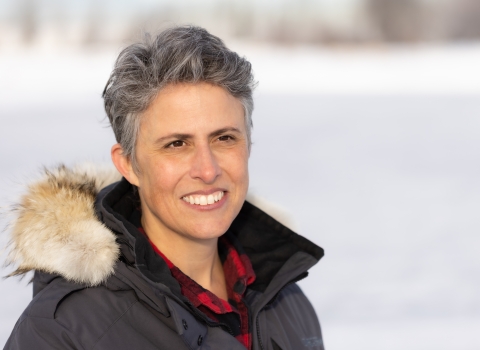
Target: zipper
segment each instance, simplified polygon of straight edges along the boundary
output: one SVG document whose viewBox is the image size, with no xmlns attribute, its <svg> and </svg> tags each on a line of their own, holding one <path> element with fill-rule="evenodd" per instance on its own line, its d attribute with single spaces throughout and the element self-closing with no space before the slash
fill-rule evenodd
<svg viewBox="0 0 480 350">
<path fill-rule="evenodd" d="M 280 293 L 286 288 L 290 285 L 302 280 L 308 276 L 308 272 L 304 272 L 284 285 L 267 304 L 260 309 L 256 316 L 256 322 L 257 336 L 261 350 L 265 350 L 261 337 L 259 327 L 259 315 L 261 311 L 272 304 L 277 298 Z"/>
</svg>

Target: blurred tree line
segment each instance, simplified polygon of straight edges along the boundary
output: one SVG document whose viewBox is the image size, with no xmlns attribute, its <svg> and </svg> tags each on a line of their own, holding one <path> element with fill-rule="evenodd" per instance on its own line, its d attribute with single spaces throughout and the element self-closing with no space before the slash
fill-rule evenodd
<svg viewBox="0 0 480 350">
<path fill-rule="evenodd" d="M 365 0 L 365 12 L 371 21 L 371 25 L 378 39 L 389 41 L 398 42 L 440 40 L 480 40 L 480 0 L 439 0 L 435 1 L 407 0 Z"/>
<path fill-rule="evenodd" d="M 349 43 L 405 42 L 480 40 L 480 0 L 364 0 L 352 1 L 350 5 L 330 12 L 322 1 L 308 0 L 262 1 L 245 0 L 213 1 L 208 2 L 165 1 L 153 6 L 131 6 L 122 12 L 115 8 L 116 4 L 91 0 L 73 10 L 60 0 L 16 0 L 0 22 L 0 45 L 13 41 L 31 45 L 45 36 L 55 43 L 71 43 L 89 46 L 128 41 L 144 30 L 157 30 L 165 25 L 192 23 L 200 25 L 225 38 L 238 38 L 264 42 L 322 44 Z"/>
</svg>

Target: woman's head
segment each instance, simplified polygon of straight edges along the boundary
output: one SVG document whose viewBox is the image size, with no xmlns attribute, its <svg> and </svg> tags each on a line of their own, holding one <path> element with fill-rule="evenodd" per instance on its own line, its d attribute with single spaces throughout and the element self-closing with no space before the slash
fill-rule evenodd
<svg viewBox="0 0 480 350">
<path fill-rule="evenodd" d="M 142 223 L 150 238 L 162 236 L 163 244 L 181 239 L 206 240 L 216 239 L 226 231 L 242 207 L 248 188 L 248 162 L 250 147 L 253 78 L 250 63 L 225 47 L 219 39 L 198 27 L 177 27 L 163 32 L 154 40 L 130 46 L 120 54 L 104 93 L 106 109 L 115 132 L 118 143 L 112 147 L 112 160 L 119 171 L 129 182 L 138 188 L 142 210 Z"/>
<path fill-rule="evenodd" d="M 150 105 L 158 93 L 168 85 L 182 83 L 196 83 L 203 82 L 218 86 L 223 88 L 240 101 L 243 107 L 249 143 L 252 124 L 253 101 L 252 94 L 255 84 L 250 63 L 236 53 L 229 50 L 219 38 L 209 33 L 203 28 L 191 26 L 169 28 L 153 38 L 147 35 L 142 42 L 130 45 L 120 53 L 103 93 L 105 109 L 113 129 L 117 141 L 122 147 L 125 156 L 129 156 L 134 167 L 138 171 L 135 151 L 138 132 L 143 113 Z"/>
</svg>

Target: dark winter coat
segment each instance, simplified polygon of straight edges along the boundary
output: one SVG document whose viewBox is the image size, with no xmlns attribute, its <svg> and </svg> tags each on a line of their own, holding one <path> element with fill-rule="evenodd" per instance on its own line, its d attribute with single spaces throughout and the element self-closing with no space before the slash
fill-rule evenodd
<svg viewBox="0 0 480 350">
<path fill-rule="evenodd" d="M 125 179 L 106 187 L 98 193 L 99 189 L 114 180 L 117 175 L 90 170 L 74 171 L 61 168 L 47 174 L 45 178 L 31 186 L 17 209 L 18 217 L 12 232 L 13 243 L 11 259 L 19 265 L 19 274 L 34 269 L 34 298 L 16 324 L 4 349 L 143 349 L 245 349 L 229 332 L 225 326 L 210 321 L 181 295 L 178 282 L 172 277 L 166 264 L 153 250 L 147 240 L 129 221 L 130 215 L 138 204 L 132 187 Z M 249 307 L 253 334 L 253 349 L 324 349 L 319 322 L 311 305 L 295 282 L 306 277 L 308 269 L 322 257 L 323 250 L 279 223 L 258 208 L 246 202 L 227 233 L 236 237 L 251 260 L 257 279 L 246 291 L 246 302 Z"/>
</svg>

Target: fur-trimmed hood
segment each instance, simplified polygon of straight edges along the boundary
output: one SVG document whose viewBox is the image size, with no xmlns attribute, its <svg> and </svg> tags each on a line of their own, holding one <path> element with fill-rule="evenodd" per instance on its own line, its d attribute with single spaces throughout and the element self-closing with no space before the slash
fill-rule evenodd
<svg viewBox="0 0 480 350">
<path fill-rule="evenodd" d="M 24 274 L 32 269 L 60 275 L 68 280 L 89 285 L 97 285 L 113 273 L 115 263 L 119 254 L 119 247 L 115 240 L 115 235 L 97 219 L 94 210 L 94 202 L 99 190 L 109 184 L 120 180 L 120 174 L 112 167 L 87 164 L 70 169 L 62 165 L 52 170 L 45 169 L 41 178 L 29 185 L 27 191 L 13 208 L 14 219 L 9 228 L 11 237 L 7 262 L 16 266 L 17 270 L 10 275 Z"/>
</svg>

